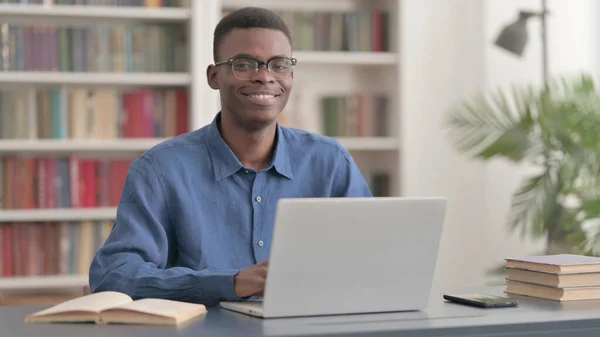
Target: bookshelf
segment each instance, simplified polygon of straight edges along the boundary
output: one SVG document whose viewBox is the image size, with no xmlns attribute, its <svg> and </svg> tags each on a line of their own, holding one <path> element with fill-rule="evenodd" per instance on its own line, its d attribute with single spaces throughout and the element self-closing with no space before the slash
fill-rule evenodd
<svg viewBox="0 0 600 337">
<path fill-rule="evenodd" d="M 82 288 L 87 285 L 88 279 L 87 275 L 50 275 L 48 276 L 40 276 L 36 278 L 26 277 L 13 277 L 4 279 L 0 284 L 0 293 L 4 290 L 16 291 L 35 290 L 39 290 L 40 288 L 49 289 L 65 289 Z"/>
<path fill-rule="evenodd" d="M 303 19 L 310 23 L 312 13 L 324 13 L 328 16 L 343 18 L 346 13 L 363 13 L 362 19 L 348 14 L 354 28 L 375 29 L 362 21 L 377 12 L 387 14 L 385 23 L 387 40 L 384 46 L 374 42 L 365 48 L 365 39 L 347 43 L 355 47 L 334 48 L 321 41 L 320 48 L 310 48 L 308 40 L 300 43 L 293 54 L 298 60 L 290 102 L 282 115 L 281 123 L 321 133 L 330 130 L 338 141 L 350 151 L 368 180 L 382 185 L 375 189 L 383 195 L 399 195 L 401 190 L 400 177 L 401 160 L 400 123 L 400 65 L 397 36 L 400 0 L 321 0 L 289 1 L 259 0 L 251 4 L 279 11 L 287 21 L 299 13 L 304 13 Z M 194 130 L 211 122 L 219 108 L 218 93 L 206 86 L 205 69 L 212 61 L 212 30 L 226 10 L 248 5 L 240 0 L 183 1 L 181 7 L 156 7 L 65 5 L 16 4 L 0 3 L 0 21 L 5 24 L 83 25 L 107 27 L 129 25 L 166 25 L 180 28 L 183 54 L 176 57 L 179 61 L 176 67 L 158 66 L 131 71 L 102 67 L 97 63 L 91 71 L 51 69 L 37 70 L 9 69 L 0 72 L 0 91 L 21 91 L 27 93 L 23 110 L 30 114 L 41 106 L 42 93 L 54 90 L 62 92 L 63 97 L 69 97 L 70 93 L 82 88 L 89 92 L 112 90 L 126 92 L 152 90 L 186 90 L 186 131 Z M 86 161 L 130 160 L 152 146 L 169 138 L 175 130 L 173 125 L 170 134 L 164 130 L 158 134 L 132 135 L 122 137 L 126 132 L 122 128 L 105 137 L 88 132 L 86 136 L 74 137 L 65 136 L 70 130 L 41 130 L 39 126 L 27 129 L 28 122 L 21 122 L 22 137 L 0 137 L 0 158 L 22 158 L 13 165 L 25 167 L 28 158 L 58 158 L 66 165 L 72 165 L 68 158 Z M 77 207 L 35 207 L 12 209 L 0 208 L 0 227 L 8 228 L 54 226 L 69 223 L 71 230 L 93 226 L 105 227 L 114 217 L 116 212 L 114 196 L 105 195 L 102 203 Z M 31 288 L 42 287 L 51 279 L 54 285 L 80 285 L 88 281 L 86 274 L 71 266 L 71 275 L 16 275 L 3 277 L 0 267 L 0 289 L 17 285 L 21 279 Z M 344 119 L 345 127 L 341 126 L 343 113 L 351 105 L 356 116 L 373 116 L 380 110 L 386 112 L 379 122 L 371 121 L 368 128 L 351 127 L 356 121 Z M 289 22 L 293 34 L 320 34 L 306 27 L 299 29 L 294 20 Z M 85 239 L 81 231 L 74 234 L 83 240 L 94 241 L 96 247 L 106 233 Z M 72 122 L 72 112 L 62 115 L 60 120 Z M 332 127 L 325 114 L 341 122 Z M 82 194 L 78 204 L 83 205 L 87 197 Z M 384 100 L 377 106 L 375 97 L 380 97 Z M 343 19 L 337 29 L 344 29 Z M 366 39 L 370 40 L 374 33 L 368 33 Z M 0 241 L 5 232 L 0 229 Z M 121 169 L 119 179 L 124 179 Z M 81 173 L 85 166 L 78 166 Z M 53 200 L 55 206 L 61 203 Z"/>
<path fill-rule="evenodd" d="M 107 6 L 89 5 L 81 6 L 55 5 L 23 4 L 0 3 L 2 7 L 0 14 L 0 19 L 4 22 L 27 22 L 31 21 L 40 22 L 52 22 L 58 20 L 69 20 L 72 22 L 80 22 L 75 20 L 84 20 L 88 23 L 92 22 L 103 23 L 107 21 L 116 22 L 185 22 L 189 20 L 191 16 L 190 8 L 172 7 L 151 8 L 145 7 L 123 6 Z"/>
<path fill-rule="evenodd" d="M 397 62 L 395 53 L 385 52 L 351 52 L 353 53 L 331 51 L 327 52 L 313 52 L 299 51 L 294 53 L 295 57 L 302 60 L 303 64 L 324 65 L 328 64 L 337 65 L 351 65 L 358 66 L 362 65 L 377 66 L 394 66 Z"/>
<path fill-rule="evenodd" d="M 112 207 L 94 207 L 96 208 L 82 209 L 84 208 L 74 209 L 34 209 L 12 210 L 5 210 L 0 213 L 0 222 L 47 222 L 97 220 L 111 220 L 115 218 L 116 214 L 116 208 Z"/>
<path fill-rule="evenodd" d="M 6 140 L 0 141 L 0 152 L 5 153 L 30 153 L 34 154 L 49 153 L 58 153 L 65 154 L 76 153 L 80 154 L 93 152 L 94 153 L 102 153 L 106 154 L 117 153 L 140 153 L 163 141 L 167 140 L 167 138 L 152 138 L 148 139 L 130 139 L 108 140 L 94 140 L 96 139 L 71 141 L 72 140 L 61 140 L 46 139 L 40 140 Z"/>
<path fill-rule="evenodd" d="M 45 72 L 32 71 L 28 72 L 20 72 L 0 73 L 0 83 L 3 87 L 23 85 L 28 87 L 37 86 L 85 86 L 90 87 L 94 86 L 113 87 L 117 86 L 130 87 L 159 87 L 186 86 L 190 85 L 191 81 L 189 74 L 142 73 L 130 74 L 118 74 L 95 73 L 91 74 L 82 72 L 76 73 L 51 73 Z"/>
</svg>

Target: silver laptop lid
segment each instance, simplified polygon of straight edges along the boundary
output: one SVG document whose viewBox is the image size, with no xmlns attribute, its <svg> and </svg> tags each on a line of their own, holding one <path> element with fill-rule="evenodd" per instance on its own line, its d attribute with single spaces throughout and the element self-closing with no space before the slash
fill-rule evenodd
<svg viewBox="0 0 600 337">
<path fill-rule="evenodd" d="M 424 309 L 428 302 L 435 270 L 447 203 L 445 198 L 319 198 L 281 199 L 278 204 L 263 311 L 265 317 L 339 314 L 415 310 Z"/>
</svg>

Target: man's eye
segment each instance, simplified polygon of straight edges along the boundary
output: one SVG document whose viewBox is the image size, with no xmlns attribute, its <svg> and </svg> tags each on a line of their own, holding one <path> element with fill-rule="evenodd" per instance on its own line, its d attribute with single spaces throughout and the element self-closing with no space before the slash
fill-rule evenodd
<svg viewBox="0 0 600 337">
<path fill-rule="evenodd" d="M 241 70 L 251 70 L 255 67 L 253 65 L 249 64 L 245 64 L 241 63 L 243 64 L 236 64 L 235 67 L 236 69 Z"/>
</svg>

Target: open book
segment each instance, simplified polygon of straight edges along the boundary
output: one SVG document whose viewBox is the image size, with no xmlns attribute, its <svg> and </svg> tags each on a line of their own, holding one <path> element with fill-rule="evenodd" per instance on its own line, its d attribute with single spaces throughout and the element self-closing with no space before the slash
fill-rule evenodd
<svg viewBox="0 0 600 337">
<path fill-rule="evenodd" d="M 135 301 L 126 294 L 108 291 L 96 293 L 76 298 L 56 305 L 47 309 L 37 312 L 26 317 L 25 322 L 30 323 L 86 322 L 101 324 L 115 323 L 128 324 L 135 324 L 180 325 L 205 314 L 207 309 L 204 305 L 161 299 L 143 299 Z"/>
</svg>

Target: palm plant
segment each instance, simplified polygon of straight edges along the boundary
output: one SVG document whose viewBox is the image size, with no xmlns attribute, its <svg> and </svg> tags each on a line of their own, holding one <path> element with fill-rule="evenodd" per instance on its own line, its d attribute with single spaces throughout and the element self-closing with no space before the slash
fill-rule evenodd
<svg viewBox="0 0 600 337">
<path fill-rule="evenodd" d="M 589 76 L 584 75 L 573 79 L 558 79 L 537 90 L 532 86 L 513 87 L 508 90 L 499 90 L 489 93 L 479 93 L 471 99 L 462 101 L 452 107 L 445 122 L 450 140 L 457 150 L 478 159 L 503 158 L 515 163 L 525 163 L 538 169 L 536 173 L 525 178 L 513 194 L 507 224 L 512 231 L 518 231 L 522 237 L 546 240 L 546 254 L 565 253 L 600 255 L 600 233 L 595 231 L 600 219 L 600 94 L 595 89 L 593 81 Z"/>
</svg>

